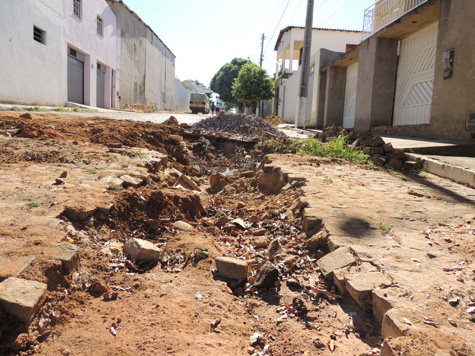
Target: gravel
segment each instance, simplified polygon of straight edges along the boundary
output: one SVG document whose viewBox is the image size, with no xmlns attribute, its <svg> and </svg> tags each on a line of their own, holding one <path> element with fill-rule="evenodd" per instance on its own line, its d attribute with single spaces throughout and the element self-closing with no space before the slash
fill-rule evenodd
<svg viewBox="0 0 475 356">
<path fill-rule="evenodd" d="M 223 114 L 225 115 L 216 116 L 205 119 L 193 125 L 192 128 L 210 132 L 227 133 L 245 137 L 256 138 L 264 136 L 269 138 L 286 137 L 286 135 L 272 126 L 263 118 L 255 116 L 250 116 L 243 114 Z"/>
</svg>

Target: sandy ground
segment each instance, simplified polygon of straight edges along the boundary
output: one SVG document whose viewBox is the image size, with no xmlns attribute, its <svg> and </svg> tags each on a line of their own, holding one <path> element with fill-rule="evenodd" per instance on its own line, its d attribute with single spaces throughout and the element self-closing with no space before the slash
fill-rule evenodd
<svg viewBox="0 0 475 356">
<path fill-rule="evenodd" d="M 308 184 L 289 184 L 278 194 L 264 194 L 256 167 L 261 157 L 247 145 L 241 146 L 218 140 L 210 144 L 203 139 L 179 142 L 185 128 L 172 121 L 159 124 L 64 115 L 3 113 L 0 120 L 0 259 L 33 256 L 37 258 L 18 276 L 48 284 L 47 300 L 28 328 L 0 309 L 0 354 L 45 355 L 378 355 L 381 342 L 380 325 L 351 298 L 341 295 L 320 273 L 316 261 L 330 251 L 326 245 L 312 252 L 307 249 L 303 225 L 302 199 L 312 197 L 320 203 L 321 216 L 335 236 L 345 207 L 373 213 L 372 218 L 365 217 L 372 237 L 382 237 L 378 223 L 394 226 L 391 241 L 403 241 L 413 233 L 429 230 L 434 242 L 456 262 L 464 261 L 466 269 L 457 290 L 463 303 L 473 294 L 473 223 L 473 191 L 432 177 L 424 178 L 431 184 L 441 185 L 441 189 L 424 188 L 418 180 L 380 171 L 370 171 L 359 166 L 329 159 L 280 156 L 280 164 L 305 177 Z M 167 257 L 155 265 L 135 265 L 123 255 L 123 244 L 130 238 L 145 239 L 164 249 Z M 239 284 L 214 274 L 215 257 L 224 255 L 246 260 L 249 266 L 248 282 Z M 59 241 L 80 246 L 80 265 L 68 274 L 57 259 L 54 247 Z M 270 259 L 279 269 L 279 279 L 270 288 L 254 288 L 252 282 Z M 210 191 L 210 175 L 226 172 L 234 174 L 220 178 L 223 189 L 217 193 Z M 283 251 L 280 257 L 272 257 L 267 246 L 278 238 Z M 138 185 L 123 189 L 117 187 L 125 174 L 138 180 Z M 197 185 L 195 191 L 182 188 L 179 177 L 183 173 Z M 180 230 L 178 221 L 190 223 L 191 231 Z M 259 339 L 251 344 L 250 337 L 259 333 Z M 408 351 L 404 355 L 425 355 Z M 64 171 L 67 177 L 58 179 Z"/>
</svg>

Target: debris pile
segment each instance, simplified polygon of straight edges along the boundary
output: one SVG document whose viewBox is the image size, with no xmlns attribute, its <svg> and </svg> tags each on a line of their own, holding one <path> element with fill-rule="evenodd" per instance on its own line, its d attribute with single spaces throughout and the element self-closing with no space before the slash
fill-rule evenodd
<svg viewBox="0 0 475 356">
<path fill-rule="evenodd" d="M 157 108 L 156 107 L 142 104 L 128 104 L 123 108 L 126 110 L 143 112 L 144 113 L 153 113 L 158 112 Z"/>
<path fill-rule="evenodd" d="M 420 162 L 412 161 L 408 160 L 406 153 L 403 150 L 394 148 L 391 143 L 386 143 L 383 138 L 377 135 L 374 135 L 372 131 L 368 131 L 363 134 L 359 134 L 351 130 L 347 130 L 343 128 L 334 125 L 325 129 L 320 133 L 316 134 L 314 137 L 326 142 L 330 141 L 335 137 L 346 137 L 352 148 L 360 148 L 364 150 L 373 157 L 373 162 L 376 166 L 383 167 L 390 167 L 396 170 L 416 170 L 420 168 L 421 164 Z"/>
<path fill-rule="evenodd" d="M 253 139 L 257 139 L 263 136 L 267 138 L 272 138 L 285 137 L 287 136 L 275 128 L 264 119 L 259 117 L 242 114 L 225 114 L 223 115 L 216 116 L 202 120 L 192 126 L 192 130 L 201 130 L 216 133 L 227 133 Z"/>
<path fill-rule="evenodd" d="M 269 115 L 270 116 L 265 117 L 265 119 L 270 125 L 275 126 L 282 124 L 286 124 L 286 122 L 280 117 L 273 114 Z"/>
</svg>

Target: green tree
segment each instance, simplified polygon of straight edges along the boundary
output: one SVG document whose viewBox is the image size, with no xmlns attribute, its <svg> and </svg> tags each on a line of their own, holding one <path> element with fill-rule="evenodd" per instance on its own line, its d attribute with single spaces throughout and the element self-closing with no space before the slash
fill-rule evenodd
<svg viewBox="0 0 475 356">
<path fill-rule="evenodd" d="M 227 63 L 220 68 L 218 72 L 214 75 L 210 83 L 210 89 L 219 94 L 221 99 L 225 102 L 232 103 L 238 103 L 232 92 L 233 91 L 232 87 L 235 80 L 238 76 L 242 67 L 247 63 L 251 63 L 250 61 L 245 59 L 239 58 L 234 58 L 231 62 Z"/>
<path fill-rule="evenodd" d="M 269 100 L 273 98 L 275 82 L 267 73 L 267 72 L 253 63 L 247 63 L 242 68 L 233 85 L 233 90 L 232 92 L 237 101 L 251 107 L 252 112 L 254 112 L 258 102 L 262 100 Z"/>
<path fill-rule="evenodd" d="M 201 82 L 198 80 L 187 80 L 189 81 L 196 84 L 196 85 L 200 85 L 204 87 L 206 86 Z"/>
</svg>

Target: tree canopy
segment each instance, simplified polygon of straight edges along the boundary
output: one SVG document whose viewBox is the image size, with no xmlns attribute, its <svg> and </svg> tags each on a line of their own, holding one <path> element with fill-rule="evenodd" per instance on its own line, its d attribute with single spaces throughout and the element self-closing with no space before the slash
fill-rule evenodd
<svg viewBox="0 0 475 356">
<path fill-rule="evenodd" d="M 257 103 L 262 100 L 269 100 L 273 98 L 275 85 L 273 79 L 269 77 L 266 71 L 251 62 L 244 65 L 234 83 L 232 92 L 237 101 L 251 106 L 254 109 Z"/>
<path fill-rule="evenodd" d="M 242 67 L 247 63 L 253 63 L 248 60 L 240 58 L 234 58 L 231 62 L 227 63 L 221 67 L 217 73 L 213 77 L 210 83 L 210 89 L 219 94 L 221 99 L 225 102 L 232 103 L 237 103 L 238 101 L 234 96 L 232 87 L 235 80 L 238 76 Z"/>
</svg>

